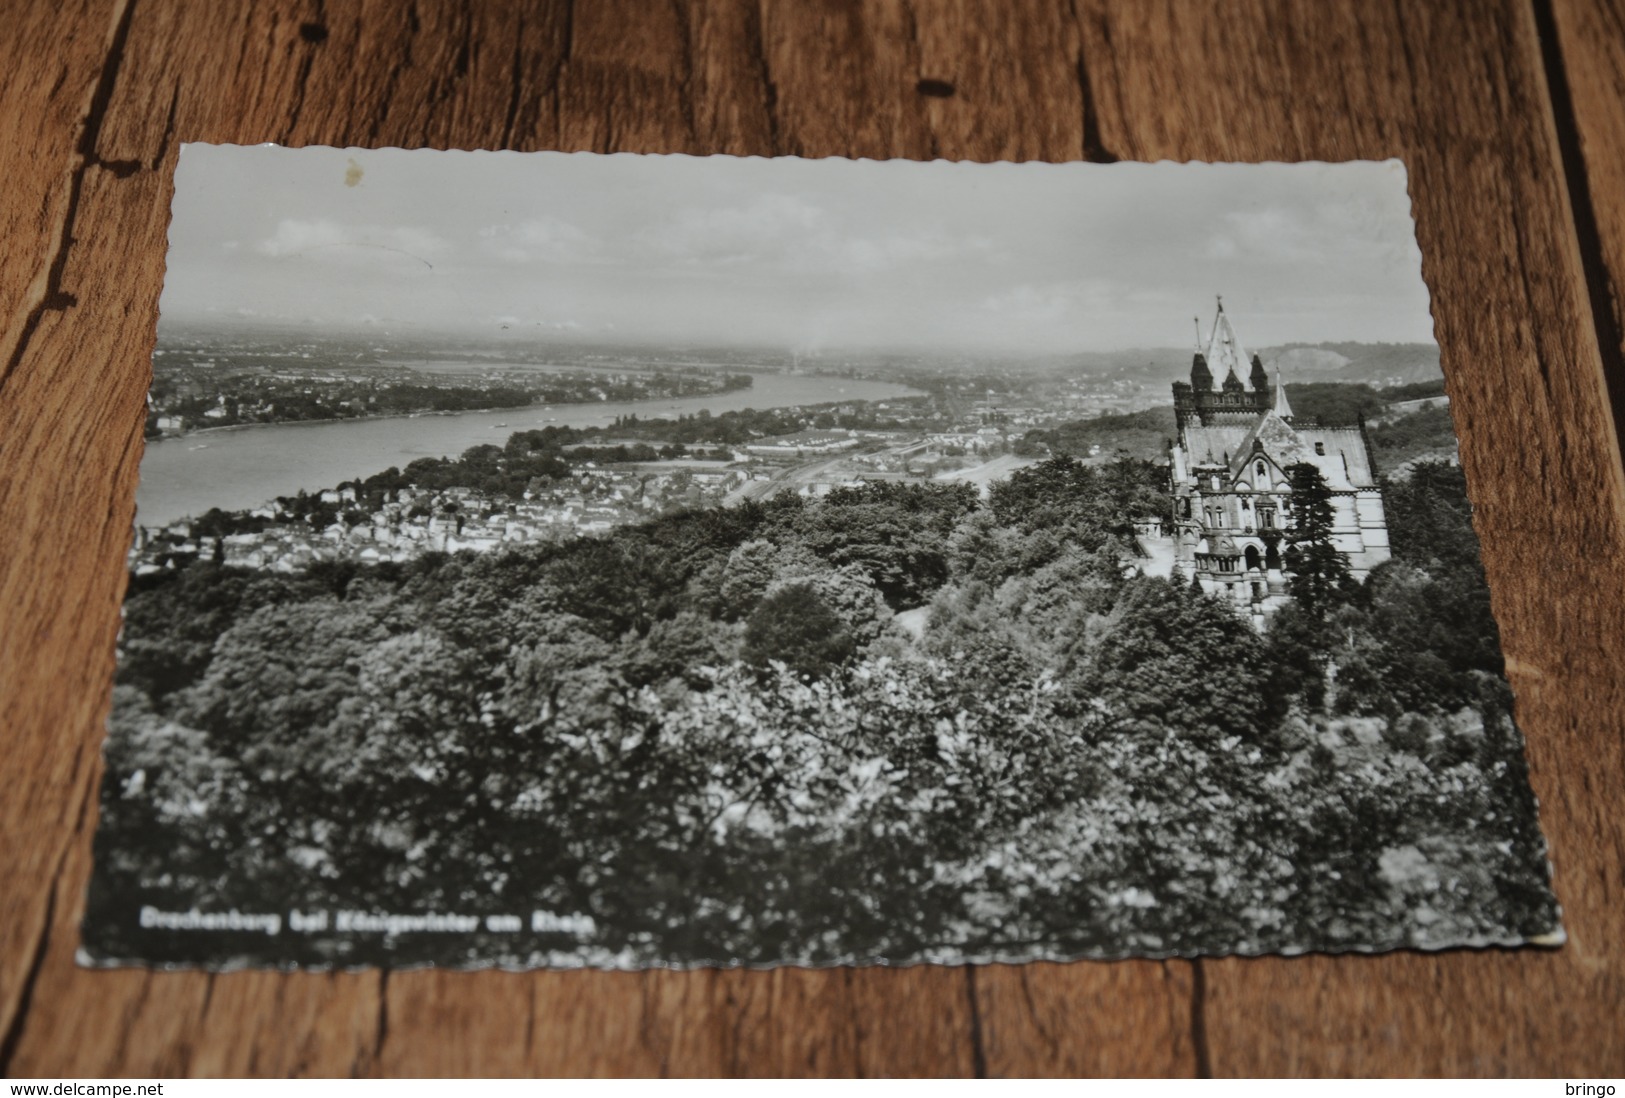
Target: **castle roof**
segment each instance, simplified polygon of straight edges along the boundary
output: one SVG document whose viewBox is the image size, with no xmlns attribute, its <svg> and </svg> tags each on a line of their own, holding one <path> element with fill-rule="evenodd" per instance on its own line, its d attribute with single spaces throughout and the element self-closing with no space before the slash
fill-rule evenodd
<svg viewBox="0 0 1625 1098">
<path fill-rule="evenodd" d="M 1244 434 L 1231 454 L 1230 468 L 1233 473 L 1240 473 L 1251 455 L 1259 448 L 1282 469 L 1292 464 L 1307 463 L 1318 468 L 1330 488 L 1372 487 L 1376 483 L 1364 437 L 1357 427 L 1294 426 L 1273 410 L 1259 417 L 1253 427 Z"/>
<path fill-rule="evenodd" d="M 1299 429 L 1298 434 L 1311 452 L 1303 458 L 1318 467 L 1329 485 L 1335 488 L 1342 487 L 1367 488 L 1376 486 L 1376 477 L 1364 436 L 1358 427 L 1312 428 Z"/>
<path fill-rule="evenodd" d="M 1260 448 L 1282 467 L 1304 461 L 1310 461 L 1315 456 L 1312 444 L 1306 445 L 1300 432 L 1273 410 L 1260 416 L 1243 438 L 1232 466 L 1232 470 L 1239 470 L 1250 454 Z"/>
<path fill-rule="evenodd" d="M 1262 362 L 1251 361 L 1254 392 L 1240 395 L 1181 397 L 1182 386 L 1175 385 L 1176 415 L 1181 446 L 1191 467 L 1225 466 L 1232 477 L 1239 477 L 1255 453 L 1262 451 L 1281 469 L 1300 462 L 1316 466 L 1330 487 L 1343 490 L 1376 486 L 1375 470 L 1363 431 L 1357 427 L 1327 427 L 1297 422 L 1278 368 L 1276 374 L 1272 406 L 1264 406 L 1271 396 L 1258 381 L 1265 376 Z M 1223 366 L 1226 390 L 1241 391 L 1240 375 L 1250 362 L 1220 301 L 1205 354 L 1197 353 L 1193 375 L 1198 388 Z"/>
<path fill-rule="evenodd" d="M 1203 424 L 1188 423 L 1181 433 L 1181 440 L 1192 461 L 1199 464 L 1219 464 L 1227 461 L 1229 456 L 1237 453 L 1258 417 L 1254 414 L 1237 414 L 1231 422 Z"/>
<path fill-rule="evenodd" d="M 1189 423 L 1181 430 L 1181 442 L 1193 465 L 1225 465 L 1231 475 L 1239 475 L 1259 449 L 1281 469 L 1300 462 L 1316 466 L 1330 487 L 1347 489 L 1375 486 L 1376 480 L 1363 435 L 1357 427 L 1295 426 L 1273 411 L 1246 417 L 1247 422 L 1203 425 Z"/>
<path fill-rule="evenodd" d="M 1219 303 L 1205 358 L 1208 367 L 1216 376 L 1222 371 L 1227 381 L 1233 377 L 1239 387 L 1241 377 L 1249 365 L 1249 360 L 1222 305 L 1222 299 Z"/>
</svg>

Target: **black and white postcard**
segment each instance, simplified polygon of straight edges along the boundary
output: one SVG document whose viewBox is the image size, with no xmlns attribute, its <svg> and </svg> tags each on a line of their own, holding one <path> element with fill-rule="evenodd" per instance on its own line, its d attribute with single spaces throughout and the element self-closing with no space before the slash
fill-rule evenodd
<svg viewBox="0 0 1625 1098">
<path fill-rule="evenodd" d="M 1554 944 L 1563 936 L 1453 431 L 1401 164 L 990 164 L 191 146 L 180 157 L 83 948 L 83 963 L 210 966 L 657 966 L 944 962 Z"/>
</svg>

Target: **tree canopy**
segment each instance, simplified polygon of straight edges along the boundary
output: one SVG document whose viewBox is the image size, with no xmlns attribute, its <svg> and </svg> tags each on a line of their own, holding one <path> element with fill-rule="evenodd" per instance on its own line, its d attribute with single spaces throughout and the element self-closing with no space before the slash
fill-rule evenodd
<svg viewBox="0 0 1625 1098">
<path fill-rule="evenodd" d="M 602 535 L 483 554 L 429 554 L 404 566 L 325 565 L 292 575 L 198 563 L 173 574 L 131 578 L 85 941 L 100 956 L 228 960 L 258 957 L 313 964 L 547 960 L 768 962 L 1052 955 L 1368 947 L 1497 939 L 1549 929 L 1555 911 L 1459 470 L 1420 465 L 1408 481 L 1385 485 L 1396 557 L 1356 587 L 1328 556 L 1329 505 L 1310 467 L 1292 469 L 1298 523 L 1288 554 L 1297 600 L 1261 631 L 1189 583 L 1137 574 L 1124 547 L 1132 523 L 1166 505 L 1165 470 L 1134 458 L 1092 465 L 1063 457 L 1019 471 L 981 502 L 969 487 L 885 484 L 662 517 Z M 135 926 L 130 900 L 170 909 L 546 912 L 589 929 L 474 933 L 450 943 L 424 935 L 188 939 Z M 502 479 L 533 458 L 529 442 L 464 457 Z"/>
</svg>

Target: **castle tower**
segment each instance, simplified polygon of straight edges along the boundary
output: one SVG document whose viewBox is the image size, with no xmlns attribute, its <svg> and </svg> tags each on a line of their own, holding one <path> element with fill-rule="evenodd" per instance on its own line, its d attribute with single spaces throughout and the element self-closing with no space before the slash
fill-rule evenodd
<svg viewBox="0 0 1625 1098">
<path fill-rule="evenodd" d="M 1200 342 L 1201 334 L 1198 322 L 1198 349 L 1193 358 L 1190 384 L 1174 383 L 1176 424 L 1182 429 L 1187 423 L 1214 424 L 1225 418 L 1241 417 L 1248 421 L 1269 409 L 1272 393 L 1261 361 L 1256 354 L 1249 358 L 1220 300 L 1204 352 Z M 1224 379 L 1215 391 L 1214 378 L 1217 372 Z M 1248 375 L 1251 387 L 1241 379 L 1244 372 Z"/>
<path fill-rule="evenodd" d="M 1191 386 L 1197 392 L 1210 392 L 1213 388 L 1213 376 L 1202 353 L 1198 351 L 1194 356 L 1191 372 Z"/>
<path fill-rule="evenodd" d="M 1247 356 L 1220 302 L 1205 353 L 1197 353 L 1191 384 L 1173 383 L 1177 437 L 1170 446 L 1171 530 L 1158 538 L 1141 538 L 1146 557 L 1191 577 L 1204 591 L 1230 600 L 1257 625 L 1289 598 L 1291 577 L 1282 560 L 1295 522 L 1291 467 L 1313 465 L 1329 489 L 1334 515 L 1331 537 L 1359 582 L 1391 555 L 1380 482 L 1363 425 L 1328 424 L 1294 414 L 1279 368 L 1272 384 L 1259 355 Z M 1224 380 L 1219 391 L 1211 389 L 1212 375 L 1222 367 Z"/>
</svg>

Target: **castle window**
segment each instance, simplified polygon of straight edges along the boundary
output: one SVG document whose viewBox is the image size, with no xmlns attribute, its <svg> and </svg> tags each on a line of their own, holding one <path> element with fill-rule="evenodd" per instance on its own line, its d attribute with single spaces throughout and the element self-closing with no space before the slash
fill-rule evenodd
<svg viewBox="0 0 1625 1098">
<path fill-rule="evenodd" d="M 1261 460 L 1255 464 L 1255 472 L 1257 477 L 1261 479 L 1266 476 L 1266 469 L 1265 465 Z"/>
<path fill-rule="evenodd" d="M 1323 442 L 1315 442 L 1315 451 L 1317 455 L 1324 456 L 1325 454 L 1325 446 Z"/>
</svg>

